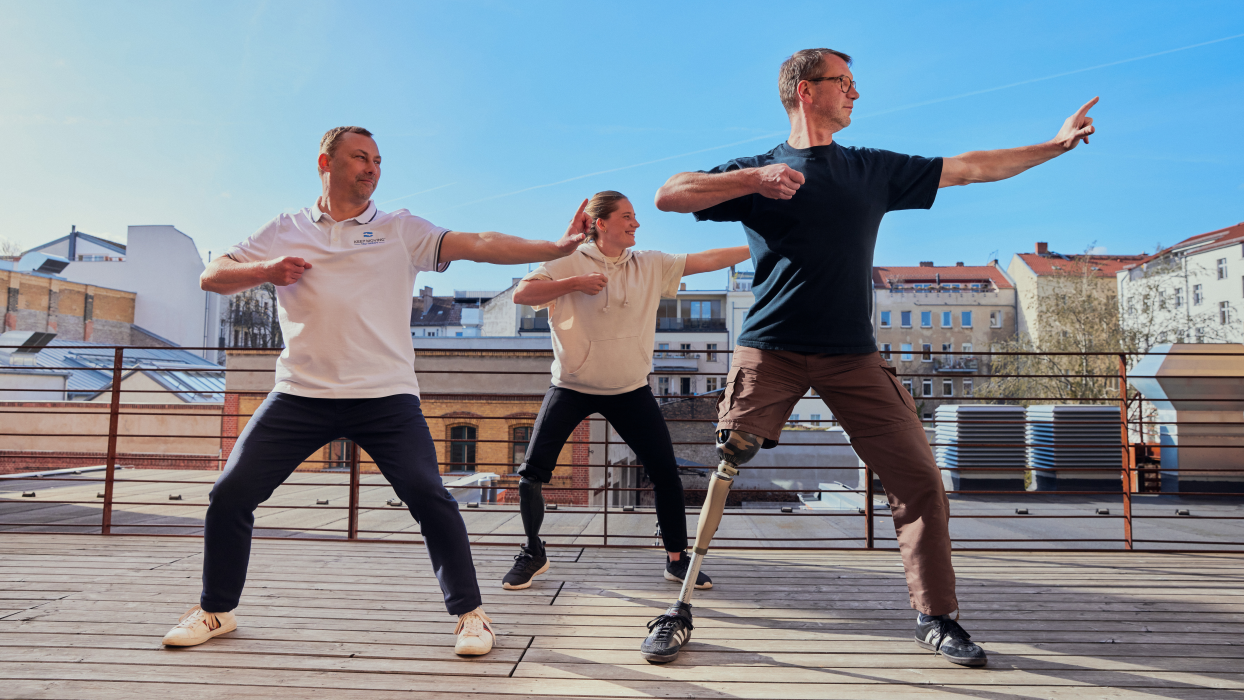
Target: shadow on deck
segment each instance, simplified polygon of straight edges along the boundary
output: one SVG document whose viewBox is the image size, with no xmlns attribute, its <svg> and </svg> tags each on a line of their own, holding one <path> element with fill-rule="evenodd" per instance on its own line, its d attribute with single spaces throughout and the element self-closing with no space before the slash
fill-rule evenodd
<svg viewBox="0 0 1244 700">
<path fill-rule="evenodd" d="M 1244 556 L 1229 554 L 975 552 L 956 555 L 963 623 L 991 654 L 989 668 L 963 670 L 921 650 L 910 640 L 914 625 L 897 553 L 880 551 L 792 552 L 730 551 L 711 556 L 705 565 L 717 587 L 696 594 L 697 630 L 679 662 L 666 666 L 647 665 L 636 652 L 649 621 L 677 595 L 677 586 L 661 579 L 662 555 L 653 549 L 554 549 L 552 569 L 527 591 L 503 592 L 498 582 L 509 566 L 513 548 L 476 546 L 474 554 L 487 608 L 502 636 L 496 649 L 483 659 L 460 659 L 452 653 L 454 619 L 447 615 L 422 546 L 398 542 L 256 541 L 237 631 L 193 649 L 163 650 L 159 638 L 198 597 L 202 542 L 186 538 L 6 533 L 0 544 L 0 696 L 31 698 L 385 698 L 417 692 L 420 698 L 547 697 L 776 698 L 1224 698 L 1244 695 Z"/>
</svg>

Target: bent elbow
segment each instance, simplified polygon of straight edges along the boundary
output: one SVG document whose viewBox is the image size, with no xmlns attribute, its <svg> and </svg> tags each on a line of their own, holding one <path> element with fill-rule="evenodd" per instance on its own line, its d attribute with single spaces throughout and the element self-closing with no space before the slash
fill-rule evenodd
<svg viewBox="0 0 1244 700">
<path fill-rule="evenodd" d="M 654 198 L 654 204 L 659 211 L 668 212 L 673 211 L 674 205 L 673 199 L 664 185 L 657 192 Z"/>
</svg>

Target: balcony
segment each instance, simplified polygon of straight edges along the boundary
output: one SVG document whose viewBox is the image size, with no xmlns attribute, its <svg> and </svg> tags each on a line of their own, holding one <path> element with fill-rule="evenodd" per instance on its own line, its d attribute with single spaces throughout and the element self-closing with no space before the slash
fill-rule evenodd
<svg viewBox="0 0 1244 700">
<path fill-rule="evenodd" d="M 530 333 L 535 332 L 546 333 L 550 332 L 550 327 L 548 317 L 525 317 L 520 319 L 518 330 L 520 334 L 526 332 Z"/>
<path fill-rule="evenodd" d="M 935 371 L 941 374 L 969 374 L 976 373 L 979 369 L 978 359 L 974 357 L 939 357 L 934 359 L 934 365 Z"/>
<path fill-rule="evenodd" d="M 656 331 L 661 332 L 679 331 L 686 332 L 724 332 L 726 328 L 725 318 L 667 318 L 657 318 Z"/>
</svg>

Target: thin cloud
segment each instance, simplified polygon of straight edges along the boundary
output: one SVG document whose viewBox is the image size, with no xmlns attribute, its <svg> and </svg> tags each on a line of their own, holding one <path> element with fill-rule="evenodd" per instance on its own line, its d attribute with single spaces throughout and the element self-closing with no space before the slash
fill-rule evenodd
<svg viewBox="0 0 1244 700">
<path fill-rule="evenodd" d="M 381 202 L 377 203 L 380 205 L 385 205 L 415 196 L 428 193 L 434 191 L 457 184 L 456 182 L 454 183 L 449 183 L 439 186 L 399 197 Z"/>
<path fill-rule="evenodd" d="M 1157 57 L 1242 38 L 1244 34 L 1238 34 L 1186 46 L 1059 73 L 989 88 L 901 106 L 862 115 L 856 118 L 874 117 L 1003 90 Z M 490 201 L 597 176 L 646 166 L 689 156 L 731 147 L 788 134 L 790 130 L 782 130 L 747 139 L 634 164 L 585 174 L 553 182 L 542 184 L 457 204 L 439 211 L 446 211 L 484 202 Z"/>
</svg>

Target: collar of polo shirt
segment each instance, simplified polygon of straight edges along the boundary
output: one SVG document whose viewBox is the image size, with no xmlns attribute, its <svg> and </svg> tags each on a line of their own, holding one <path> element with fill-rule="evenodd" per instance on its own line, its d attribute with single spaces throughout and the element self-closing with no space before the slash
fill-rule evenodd
<svg viewBox="0 0 1244 700">
<path fill-rule="evenodd" d="M 366 224 L 371 222 L 377 216 L 378 211 L 374 201 L 369 200 L 368 206 L 362 214 L 345 221 L 354 221 L 359 224 Z M 320 209 L 317 201 L 311 208 L 311 218 L 313 222 L 319 223 L 322 217 L 328 215 Z M 345 222 L 336 222 L 340 224 Z"/>
</svg>

